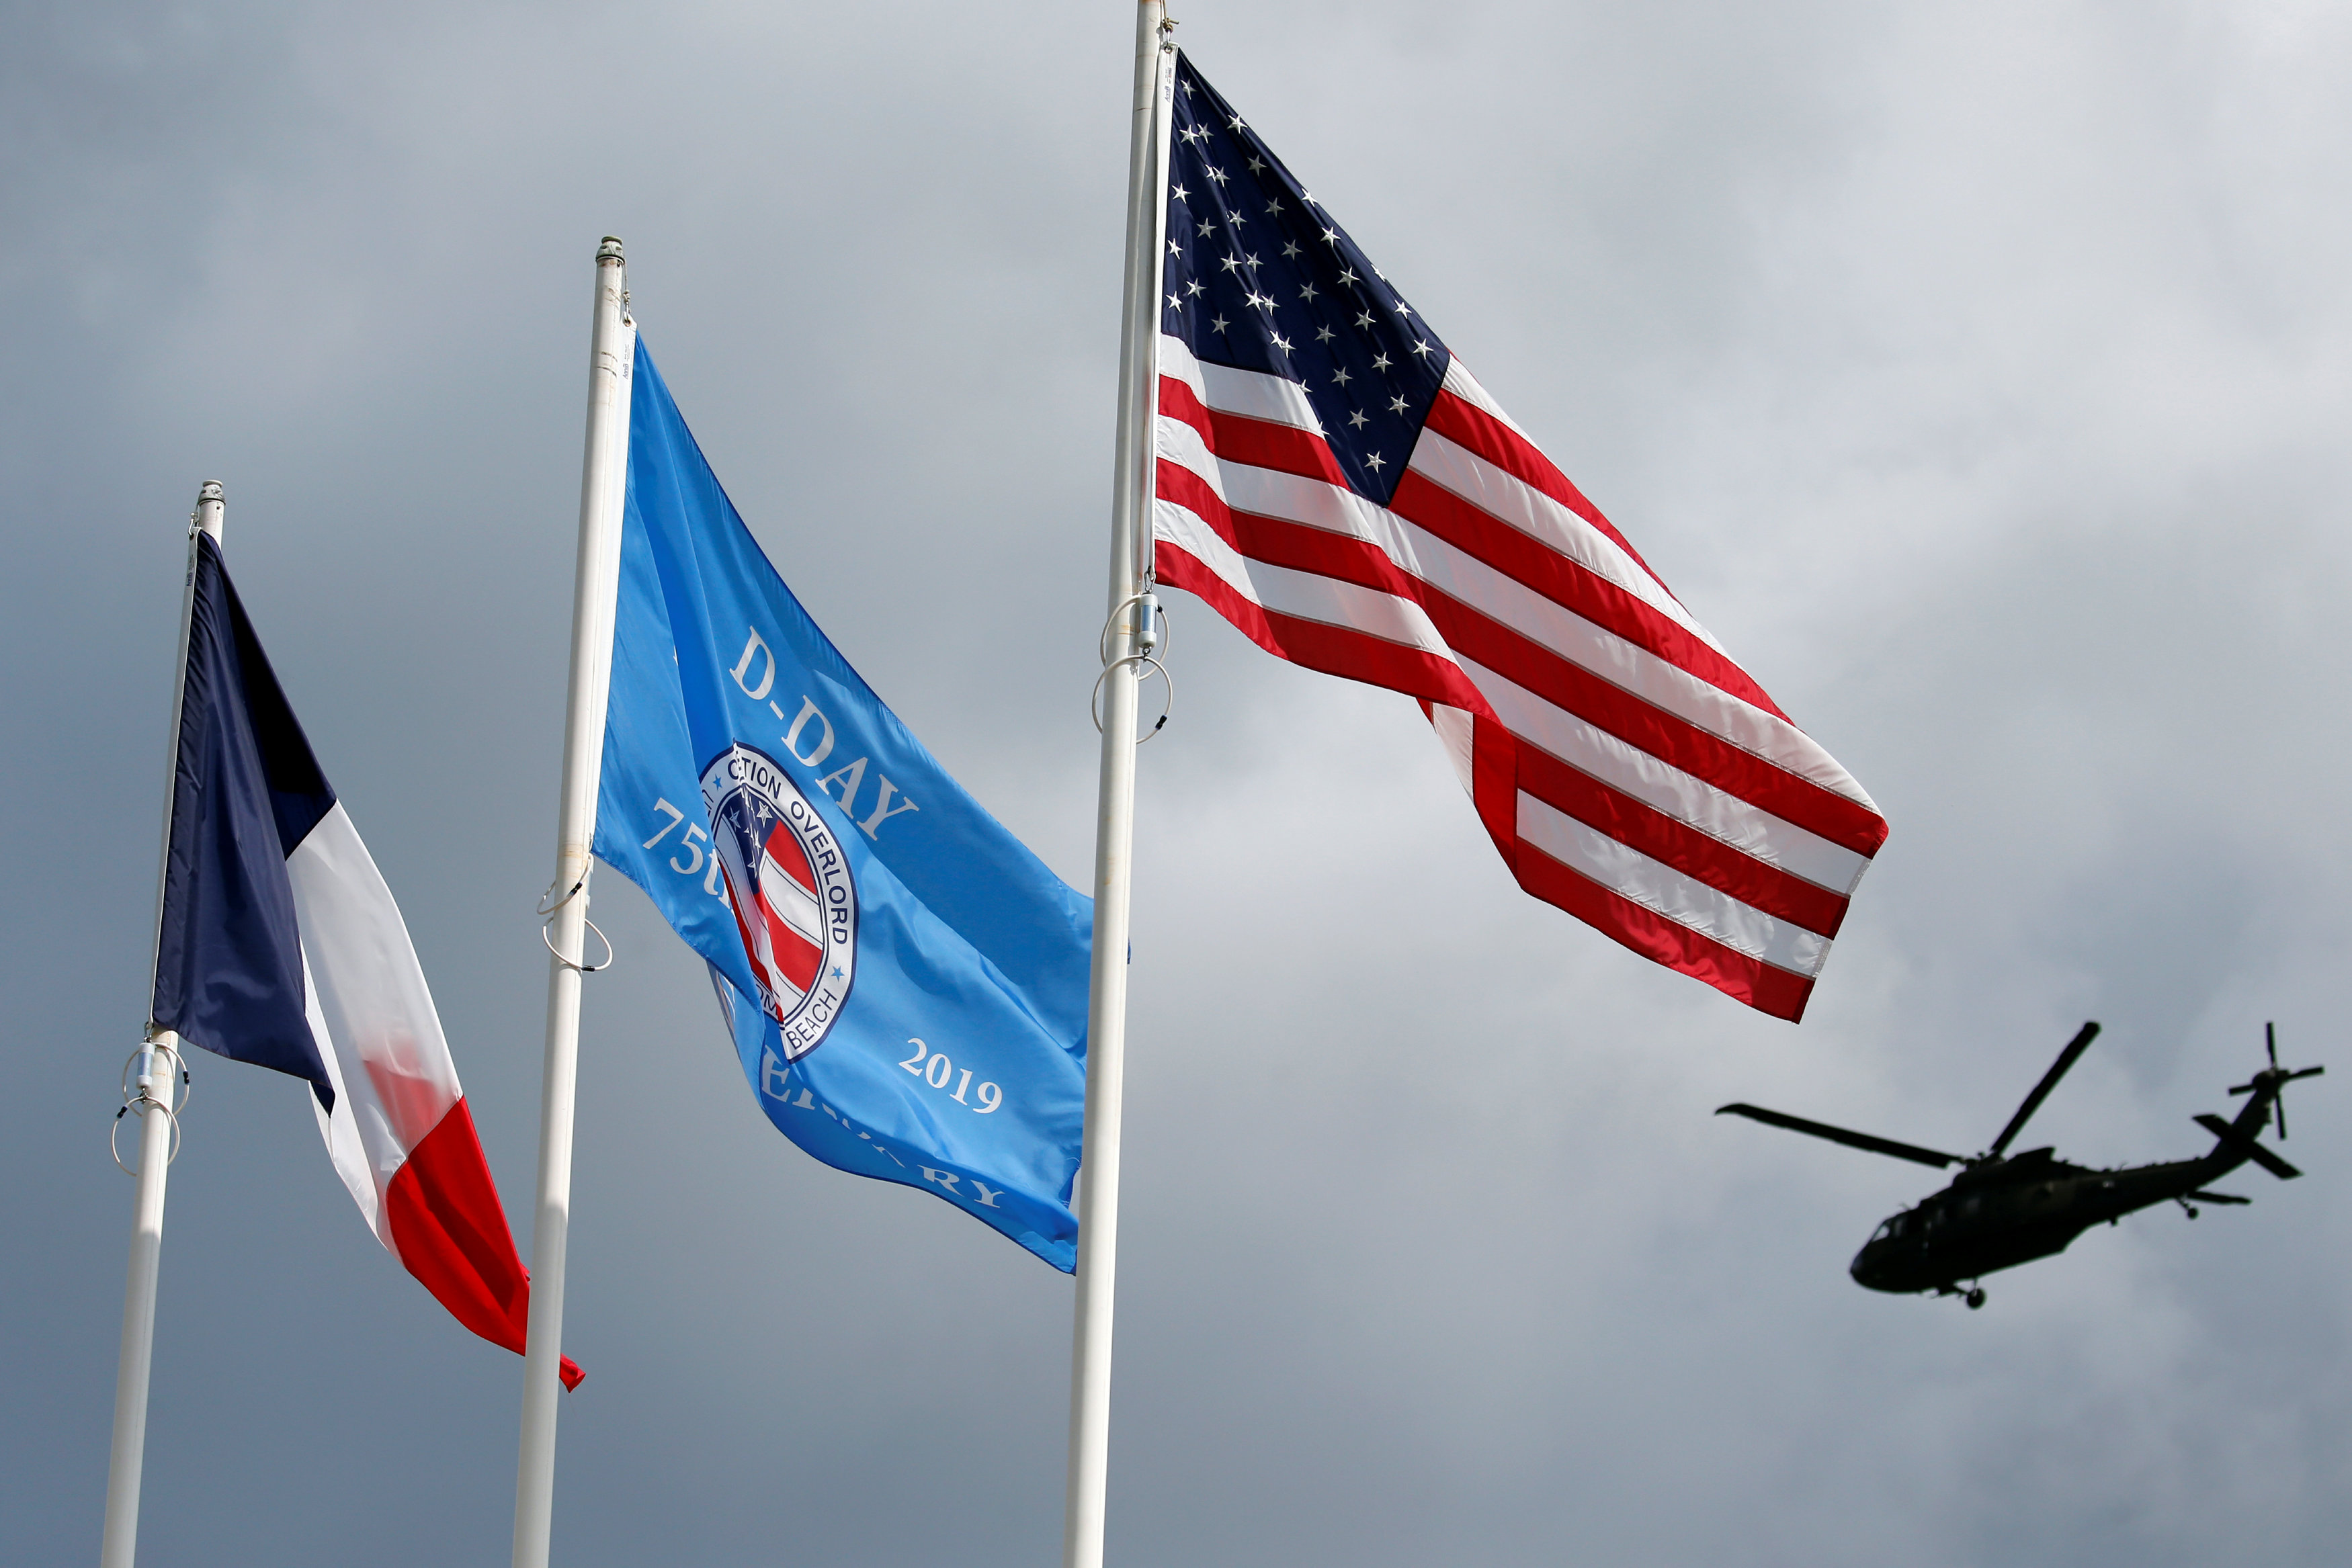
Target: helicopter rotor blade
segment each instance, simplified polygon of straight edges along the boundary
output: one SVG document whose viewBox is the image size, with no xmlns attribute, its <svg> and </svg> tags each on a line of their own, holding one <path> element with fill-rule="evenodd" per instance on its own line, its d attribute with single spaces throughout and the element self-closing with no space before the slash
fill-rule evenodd
<svg viewBox="0 0 2352 1568">
<path fill-rule="evenodd" d="M 1994 1156 L 2001 1155 L 2030 1118 L 2099 1033 L 2101 1026 L 2096 1021 L 2087 1021 L 2062 1051 L 2053 1065 L 2026 1098 L 1988 1152 Z"/>
<path fill-rule="evenodd" d="M 1940 1168 L 1965 1162 L 1964 1156 L 1953 1155 L 1865 1134 L 1859 1133 L 1742 1103 L 1722 1105 L 1715 1114 L 1733 1113 L 1773 1126 L 1801 1133 L 1853 1147 Z"/>
<path fill-rule="evenodd" d="M 2276 1082 L 2282 1083 L 2324 1073 L 2325 1066 L 2316 1066 L 2312 1068 L 2281 1072 Z M 2230 1087 L 2227 1092 L 2231 1095 L 2241 1095 L 2252 1092 L 2259 1086 L 2258 1082 L 2251 1082 L 2242 1084 Z"/>
<path fill-rule="evenodd" d="M 2265 1021 L 2265 1038 L 2266 1051 L 2271 1069 L 2276 1071 L 2278 1065 L 2275 1046 L 2274 1021 Z"/>
</svg>

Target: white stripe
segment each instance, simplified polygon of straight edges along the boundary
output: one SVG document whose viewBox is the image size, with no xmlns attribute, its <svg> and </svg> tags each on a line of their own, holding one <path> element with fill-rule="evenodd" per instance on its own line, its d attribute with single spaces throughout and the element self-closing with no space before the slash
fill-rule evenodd
<svg viewBox="0 0 2352 1568">
<path fill-rule="evenodd" d="M 1247 566 L 1257 601 L 1268 610 L 1355 631 L 1395 643 L 1419 648 L 1452 662 L 1454 655 L 1420 605 L 1409 600 L 1314 573 L 1298 571 L 1253 560 Z"/>
<path fill-rule="evenodd" d="M 1255 587 L 1251 580 L 1249 562 L 1198 515 L 1174 502 L 1160 497 L 1154 504 L 1154 536 L 1194 559 L 1236 593 L 1253 603 L 1258 602 Z"/>
<path fill-rule="evenodd" d="M 1466 794 L 1475 799 L 1474 758 L 1475 743 L 1475 716 L 1467 711 L 1444 705 L 1433 704 L 1429 711 L 1431 723 Z"/>
<path fill-rule="evenodd" d="M 1209 449 L 1201 431 L 1188 423 L 1166 414 L 1157 418 L 1155 455 L 1192 473 L 1221 497 L 1224 499 L 1223 475 L 1225 465 Z"/>
<path fill-rule="evenodd" d="M 1158 342 L 1158 372 L 1160 378 L 1180 380 L 1191 388 L 1196 400 L 1206 403 L 1205 390 L 1202 379 L 1200 364 L 1183 340 L 1163 333 Z M 1155 406 L 1157 400 L 1157 388 L 1154 392 Z"/>
<path fill-rule="evenodd" d="M 1482 411 L 1506 426 L 1531 448 L 1540 453 L 1541 448 L 1528 433 L 1512 419 L 1466 369 L 1457 356 L 1450 361 L 1443 389 Z M 1604 534 L 1601 537 L 1606 545 L 1662 590 L 1665 587 L 1637 560 L 1633 560 L 1622 547 Z M 1714 640 L 1694 625 L 1711 644 Z"/>
<path fill-rule="evenodd" d="M 1410 459 L 1411 469 L 1474 507 L 1624 590 L 1720 651 L 1720 645 L 1659 582 L 1622 550 L 1608 536 L 1568 507 L 1434 430 L 1424 426 Z"/>
<path fill-rule="evenodd" d="M 1290 426 L 1320 435 L 1321 426 L 1303 387 L 1295 382 L 1260 372 L 1198 361 L 1180 339 L 1162 335 L 1160 373 L 1187 382 L 1205 407 Z"/>
<path fill-rule="evenodd" d="M 1455 661 L 1493 706 L 1499 721 L 1523 740 L 1601 781 L 1722 842 L 1815 884 L 1849 895 L 1870 863 L 1868 860 L 1723 790 L 1561 709 L 1465 656 Z"/>
<path fill-rule="evenodd" d="M 313 1031 L 341 1085 L 335 1116 L 321 1123 L 331 1159 L 359 1199 L 349 1162 L 352 1137 L 379 1203 L 369 1222 L 391 1246 L 381 1197 L 408 1155 L 463 1095 L 429 992 L 395 903 L 340 802 L 324 815 L 286 861 L 295 902 Z M 352 1123 L 349 1134 L 338 1130 L 347 1106 Z"/>
<path fill-rule="evenodd" d="M 1327 482 L 1214 458 L 1191 426 L 1167 420 L 1192 439 L 1181 465 L 1210 481 L 1234 509 L 1290 521 L 1371 543 L 1403 570 L 1627 692 L 1811 783 L 1867 806 L 1871 801 L 1848 773 L 1804 732 L 1587 619 L 1385 508 Z"/>
<path fill-rule="evenodd" d="M 1868 805 L 1859 785 L 1816 741 L 1778 716 L 1764 711 L 1561 605 L 1424 530 L 1406 523 L 1414 550 L 1414 576 L 1633 695 L 1824 789 Z"/>
<path fill-rule="evenodd" d="M 1391 643 L 1422 649 L 1451 662 L 1455 657 L 1421 606 L 1410 600 L 1318 574 L 1278 567 L 1241 555 L 1194 512 L 1163 497 L 1154 504 L 1154 536 L 1188 553 L 1244 598 L 1270 611 L 1359 632 Z"/>
<path fill-rule="evenodd" d="M 1234 510 L 1286 520 L 1372 544 L 1409 574 L 1419 575 L 1412 540 L 1404 519 L 1351 491 L 1326 481 L 1220 459 L 1221 495 Z"/>
<path fill-rule="evenodd" d="M 761 886 L 769 905 L 783 922 L 821 951 L 824 944 L 816 902 L 813 894 L 763 848 Z"/>
<path fill-rule="evenodd" d="M 1524 841 L 1634 903 L 1741 953 L 1808 977 L 1817 976 L 1829 950 L 1830 940 L 1768 915 L 1668 867 L 1559 811 L 1524 791 L 1517 798 L 1517 833 Z"/>
<path fill-rule="evenodd" d="M 317 1121 L 333 1168 L 362 1211 L 364 1219 L 387 1249 L 393 1248 L 383 1190 L 390 1176 L 378 1172 L 367 1151 L 355 1113 L 353 1098 L 318 1001 L 318 991 L 305 952 L 303 965 L 307 1019 L 335 1096 L 335 1108 L 331 1114 L 306 1083 L 302 1089 Z"/>
</svg>

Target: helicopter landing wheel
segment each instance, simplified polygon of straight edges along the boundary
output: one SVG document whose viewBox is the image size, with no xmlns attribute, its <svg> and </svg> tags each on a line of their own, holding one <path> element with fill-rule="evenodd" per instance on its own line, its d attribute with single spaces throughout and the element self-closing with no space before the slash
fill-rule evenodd
<svg viewBox="0 0 2352 1568">
<path fill-rule="evenodd" d="M 1979 1286 L 1972 1286 L 1965 1294 L 1964 1299 L 1967 1306 L 1972 1311 L 1981 1309 L 1987 1299 L 1987 1292 Z"/>
</svg>

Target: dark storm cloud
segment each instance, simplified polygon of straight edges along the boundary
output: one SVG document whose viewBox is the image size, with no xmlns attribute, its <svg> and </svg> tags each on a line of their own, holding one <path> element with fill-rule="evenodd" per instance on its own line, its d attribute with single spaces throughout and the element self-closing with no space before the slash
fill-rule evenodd
<svg viewBox="0 0 2352 1568">
<path fill-rule="evenodd" d="M 1844 1260 L 1925 1173 L 1706 1114 L 1743 1098 L 1947 1148 L 1981 1147 L 2084 1017 L 2109 1029 L 2032 1129 L 2075 1159 L 2185 1155 L 2274 1017 L 2297 1063 L 2338 1052 L 2347 676 L 2337 624 L 2352 578 L 2346 24 L 2322 6 L 1179 7 L 1201 65 L 1744 664 L 1873 791 L 1895 825 L 1801 1029 L 1648 967 L 1512 889 L 1411 704 L 1276 665 L 1188 601 L 1174 605 L 1182 705 L 1143 762 L 1110 1552 L 1122 1564 L 1662 1562 L 2149 1564 L 2334 1562 L 2347 1526 L 2347 1112 L 2332 1078 L 2296 1088 L 2294 1185 L 2242 1176 L 2251 1210 L 2140 1216 L 1993 1286 L 1985 1312 L 1862 1293 Z M 182 517 L 202 476 L 228 484 L 227 554 L 298 710 L 406 912 L 511 1213 L 528 1215 L 544 981 L 530 905 L 548 873 L 592 251 L 604 232 L 628 238 L 635 311 L 716 469 L 819 622 L 968 786 L 1074 882 L 1088 866 L 1093 739 L 1083 707 L 1101 593 L 1130 13 L 1088 7 L 16 7 L 0 66 L 0 277 L 8 290 L 0 776 L 14 828 L 0 942 L 15 1052 L 0 1160 L 13 1286 L 0 1300 L 0 1515 L 13 1560 L 86 1560 L 99 1527 L 129 1195 L 100 1147 L 141 1010 Z M 689 956 L 614 878 L 599 907 L 623 963 L 593 984 L 585 1034 L 568 1340 L 592 1377 L 564 1407 L 556 1552 L 568 1562 L 1051 1562 L 1060 1528 L 1068 1283 L 938 1204 L 815 1166 L 753 1113 Z M 457 1331 L 370 1239 L 331 1177 L 294 1086 L 205 1061 L 168 1217 L 144 1540 L 153 1563 L 497 1561 L 507 1548 L 520 1364 Z"/>
</svg>

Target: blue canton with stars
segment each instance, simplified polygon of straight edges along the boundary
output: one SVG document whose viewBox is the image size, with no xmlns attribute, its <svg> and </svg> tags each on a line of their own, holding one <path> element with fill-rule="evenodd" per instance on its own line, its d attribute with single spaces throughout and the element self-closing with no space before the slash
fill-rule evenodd
<svg viewBox="0 0 2352 1568">
<path fill-rule="evenodd" d="M 1388 503 L 1445 375 L 1451 353 L 1269 149 L 1180 52 L 1177 61 L 1170 156 L 1161 324 L 1202 361 L 1268 373 L 1300 383 L 1352 490 L 1381 505 Z"/>
</svg>

